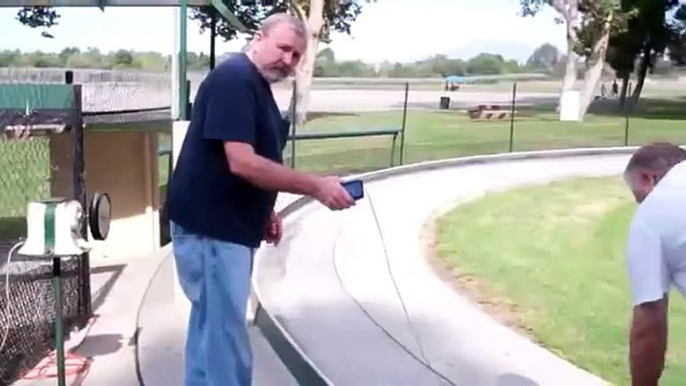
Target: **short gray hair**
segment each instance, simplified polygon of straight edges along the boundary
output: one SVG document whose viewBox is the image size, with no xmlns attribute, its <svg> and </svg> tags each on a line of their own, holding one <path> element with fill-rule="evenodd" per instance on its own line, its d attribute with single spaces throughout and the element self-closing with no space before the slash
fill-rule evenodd
<svg viewBox="0 0 686 386">
<path fill-rule="evenodd" d="M 292 27 L 297 36 L 303 39 L 303 40 L 307 40 L 308 36 L 308 31 L 307 27 L 303 21 L 297 17 L 287 13 L 281 12 L 280 13 L 276 13 L 269 16 L 265 19 L 259 29 L 264 35 L 268 35 L 271 30 L 276 26 L 283 23 L 287 23 L 291 27 Z"/>
</svg>

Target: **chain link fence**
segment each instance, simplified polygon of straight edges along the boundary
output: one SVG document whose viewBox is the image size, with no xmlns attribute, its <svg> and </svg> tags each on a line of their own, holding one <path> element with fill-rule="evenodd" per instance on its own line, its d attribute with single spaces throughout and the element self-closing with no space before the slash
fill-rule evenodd
<svg viewBox="0 0 686 386">
<path fill-rule="evenodd" d="M 148 73 L 125 71 L 86 69 L 73 70 L 73 83 L 82 85 L 82 110 L 86 113 L 112 113 L 111 116 L 127 111 L 137 112 L 150 110 L 169 109 L 172 104 L 173 92 L 171 73 Z M 65 83 L 65 69 L 57 68 L 0 68 L 0 83 Z M 191 87 L 190 91 L 191 101 L 194 96 L 200 83 L 204 77 L 205 73 L 189 73 L 188 77 Z M 130 121 L 130 117 L 119 117 L 119 122 Z M 146 117 L 139 117 L 138 121 L 144 121 Z M 164 118 L 170 117 L 168 112 Z"/>
<path fill-rule="evenodd" d="M 83 163 L 82 152 L 69 151 L 69 146 L 60 155 L 52 143 L 59 135 L 62 143 L 73 144 L 72 137 L 83 128 L 73 126 L 71 133 L 55 134 L 32 130 L 40 126 L 60 126 L 61 120 L 81 114 L 73 103 L 69 85 L 44 87 L 37 85 L 18 86 L 15 82 L 0 92 L 0 114 L 3 118 L 0 127 L 0 225 L 0 385 L 11 384 L 37 365 L 53 351 L 55 346 L 55 306 L 52 282 L 54 272 L 51 258 L 30 258 L 19 254 L 17 248 L 27 236 L 27 203 L 58 196 L 70 199 L 79 198 L 71 177 L 78 159 Z M 87 261 L 80 257 L 63 258 L 61 268 L 63 295 L 62 301 L 65 332 L 86 322 L 90 314 L 90 300 Z M 32 107 L 28 115 L 18 107 L 25 98 Z M 18 127 L 22 135 L 13 133 Z"/>
<path fill-rule="evenodd" d="M 284 151 L 284 163 L 301 171 L 341 176 L 371 171 L 405 164 L 467 156 L 527 151 L 590 147 L 638 146 L 660 141 L 686 143 L 686 129 L 682 124 L 686 118 L 686 103 L 671 83 L 666 85 L 656 81 L 647 83 L 638 104 L 629 99 L 621 105 L 619 95 L 606 93 L 612 81 L 605 81 L 606 87 L 597 94 L 582 121 L 561 121 L 558 109 L 560 80 L 502 81 L 484 85 L 466 84 L 453 91 L 445 90 L 441 82 L 416 80 L 387 82 L 350 80 L 343 87 L 336 81 L 318 80 L 311 89 L 306 123 L 291 128 L 291 137 Z M 171 135 L 167 133 L 161 136 L 160 185 L 164 191 L 170 168 Z M 288 116 L 294 85 L 280 84 L 272 87 L 280 109 Z M 387 135 L 364 135 L 385 130 Z"/>
<path fill-rule="evenodd" d="M 51 179 L 49 138 L 43 137 L 35 137 L 25 140 L 13 140 L 0 136 L 0 183 L 0 242 L 7 243 L 13 243 L 26 236 L 26 206 L 30 200 L 48 198 L 50 195 Z"/>
<path fill-rule="evenodd" d="M 10 250 L 21 240 L 26 238 L 27 202 L 49 198 L 51 194 L 51 173 L 52 165 L 48 137 L 33 137 L 26 139 L 10 139 L 0 135 L 0 241 L 0 314 L 0 385 L 9 385 L 25 372 L 32 368 L 54 348 L 54 305 L 52 283 L 52 265 L 50 260 L 38 260 L 20 256 L 15 248 L 10 258 Z M 65 326 L 72 326 L 80 316 L 79 303 L 80 296 L 79 265 L 77 258 L 66 259 L 62 264 Z"/>
<path fill-rule="evenodd" d="M 3 311 L 0 315 L 0 343 L 3 343 L 0 353 L 0 386 L 10 385 L 28 371 L 33 368 L 55 348 L 55 327 L 54 322 L 55 314 L 52 281 L 52 265 L 50 261 L 38 261 L 25 259 L 14 254 L 11 264 L 0 266 L 0 273 L 7 281 L 3 280 L 0 307 Z M 79 258 L 62 259 L 62 291 L 64 299 L 63 306 L 63 324 L 68 327 L 78 324 L 82 316 L 78 301 L 81 291 Z"/>
<path fill-rule="evenodd" d="M 636 146 L 661 141 L 685 143 L 686 129 L 682 124 L 686 117 L 686 102 L 678 95 L 662 94 L 658 86 L 651 85 L 637 104 L 630 99 L 622 106 L 618 96 L 596 95 L 582 121 L 561 121 L 558 107 L 559 95 L 550 83 L 522 82 L 516 85 L 504 82 L 498 85 L 463 87 L 455 91 L 413 90 L 411 85 L 406 103 L 402 85 L 377 90 L 315 89 L 311 91 L 308 121 L 297 129 L 295 139 L 291 138 L 284 154 L 286 162 L 303 171 L 341 175 L 358 173 L 403 164 L 466 156 L 512 152 L 588 147 Z M 398 141 L 391 136 L 346 136 L 351 132 L 371 132 L 382 129 L 399 130 Z M 327 134 L 327 139 L 301 140 L 297 136 Z M 287 106 L 287 94 L 276 92 L 280 105 Z"/>
</svg>

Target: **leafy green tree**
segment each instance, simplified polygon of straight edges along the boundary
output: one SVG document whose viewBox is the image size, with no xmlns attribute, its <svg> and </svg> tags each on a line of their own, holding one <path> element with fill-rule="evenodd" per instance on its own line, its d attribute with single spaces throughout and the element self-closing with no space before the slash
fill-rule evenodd
<svg viewBox="0 0 686 386">
<path fill-rule="evenodd" d="M 565 90 L 573 89 L 576 83 L 578 77 L 577 72 L 577 68 L 579 60 L 579 56 L 575 50 L 578 43 L 577 32 L 577 28 L 580 24 L 581 19 L 581 15 L 579 11 L 579 0 L 520 0 L 521 10 L 521 15 L 525 17 L 537 15 L 544 7 L 552 7 L 557 13 L 556 22 L 565 24 L 567 47 L 565 75 L 563 79 L 562 89 Z"/>
<path fill-rule="evenodd" d="M 114 54 L 114 59 L 115 63 L 113 63 L 117 66 L 121 65 L 122 66 L 131 66 L 134 62 L 133 55 L 130 51 L 121 49 Z"/>
<path fill-rule="evenodd" d="M 49 38 L 53 37 L 48 31 L 50 27 L 58 24 L 57 20 L 60 17 L 56 11 L 56 10 L 50 7 L 24 7 L 17 12 L 17 20 L 21 23 L 32 28 L 46 28 L 42 32 L 42 36 Z"/>
<path fill-rule="evenodd" d="M 682 4 L 675 9 L 675 10 L 672 14 L 670 20 L 670 25 L 673 33 L 672 37 L 668 43 L 667 48 L 669 52 L 670 60 L 671 60 L 678 65 L 686 65 L 686 4 Z"/>
<path fill-rule="evenodd" d="M 608 51 L 606 57 L 607 63 L 614 69 L 616 77 L 622 81 L 620 93 L 620 105 L 624 106 L 626 100 L 629 80 L 631 75 L 635 69 L 636 57 L 641 50 L 640 39 L 634 36 L 637 32 L 634 26 L 635 21 L 631 20 L 629 24 L 629 29 L 610 38 Z"/>
<path fill-rule="evenodd" d="M 534 70 L 540 70 L 548 72 L 552 72 L 559 62 L 560 58 L 559 50 L 553 45 L 549 43 L 545 43 L 536 49 L 528 59 L 526 63 L 527 68 Z"/>
<path fill-rule="evenodd" d="M 620 104 L 624 106 L 627 96 L 627 88 L 629 79 L 632 73 L 637 72 L 637 85 L 633 93 L 632 98 L 637 101 L 640 96 L 648 71 L 652 72 L 656 64 L 672 43 L 678 40 L 679 23 L 667 18 L 668 14 L 680 7 L 679 0 L 621 0 L 621 9 L 625 16 L 626 20 L 624 27 L 614 31 L 610 39 L 608 52 L 606 60 L 615 71 L 617 77 L 623 80 L 620 95 Z"/>
<path fill-rule="evenodd" d="M 579 120 L 583 118 L 592 101 L 603 71 L 610 36 L 615 31 L 621 30 L 626 22 L 626 18 L 619 7 L 619 0 L 520 0 L 522 16 L 531 16 L 536 14 L 544 7 L 552 7 L 558 14 L 557 21 L 565 24 L 568 49 L 566 62 L 567 66 L 562 89 L 563 91 L 575 89 L 580 59 L 584 59 L 584 86 L 581 92 L 579 112 Z"/>
<path fill-rule="evenodd" d="M 629 6 L 633 6 L 636 11 L 634 17 L 632 26 L 634 27 L 631 36 L 634 36 L 639 48 L 640 62 L 637 75 L 638 81 L 632 97 L 635 101 L 640 97 L 648 70 L 652 71 L 655 67 L 658 57 L 664 54 L 669 43 L 674 39 L 675 31 L 667 19 L 667 12 L 681 5 L 678 0 L 623 0 Z"/>
<path fill-rule="evenodd" d="M 494 75 L 503 73 L 504 58 L 500 54 L 481 53 L 467 62 L 467 73 L 477 75 Z"/>
</svg>

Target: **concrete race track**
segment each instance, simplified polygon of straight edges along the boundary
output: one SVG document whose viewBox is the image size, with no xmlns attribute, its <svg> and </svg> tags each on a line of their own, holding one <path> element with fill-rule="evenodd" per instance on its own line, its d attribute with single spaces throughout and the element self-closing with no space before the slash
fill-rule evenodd
<svg viewBox="0 0 686 386">
<path fill-rule="evenodd" d="M 629 158 L 628 152 L 593 156 L 581 155 L 455 165 L 381 179 L 365 183 L 367 196 L 352 209 L 342 212 L 332 212 L 317 203 L 308 203 L 285 218 L 285 240 L 277 247 L 268 247 L 259 253 L 255 274 L 255 281 L 263 305 L 283 327 L 304 353 L 333 384 L 340 385 L 517 385 L 601 385 L 604 381 L 572 365 L 499 324 L 493 319 L 473 306 L 434 274 L 425 259 L 420 234 L 423 224 L 435 211 L 478 196 L 489 191 L 577 176 L 600 176 L 620 173 Z M 382 230 L 388 254 L 387 261 L 371 207 L 372 201 Z M 402 296 L 407 312 L 407 317 L 397 294 Z"/>
</svg>

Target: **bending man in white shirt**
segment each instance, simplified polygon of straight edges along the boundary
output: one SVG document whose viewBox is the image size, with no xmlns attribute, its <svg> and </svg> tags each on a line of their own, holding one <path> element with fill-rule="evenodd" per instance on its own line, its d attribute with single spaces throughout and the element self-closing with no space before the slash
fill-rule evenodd
<svg viewBox="0 0 686 386">
<path fill-rule="evenodd" d="M 668 294 L 673 284 L 682 294 L 686 295 L 686 161 L 686 151 L 675 145 L 661 143 L 641 147 L 631 158 L 627 165 L 624 176 L 639 205 L 630 224 L 626 249 L 626 254 L 633 309 L 632 321 L 630 331 L 630 353 L 629 357 L 632 386 L 656 386 L 663 371 L 667 344 L 667 324 Z"/>
</svg>

